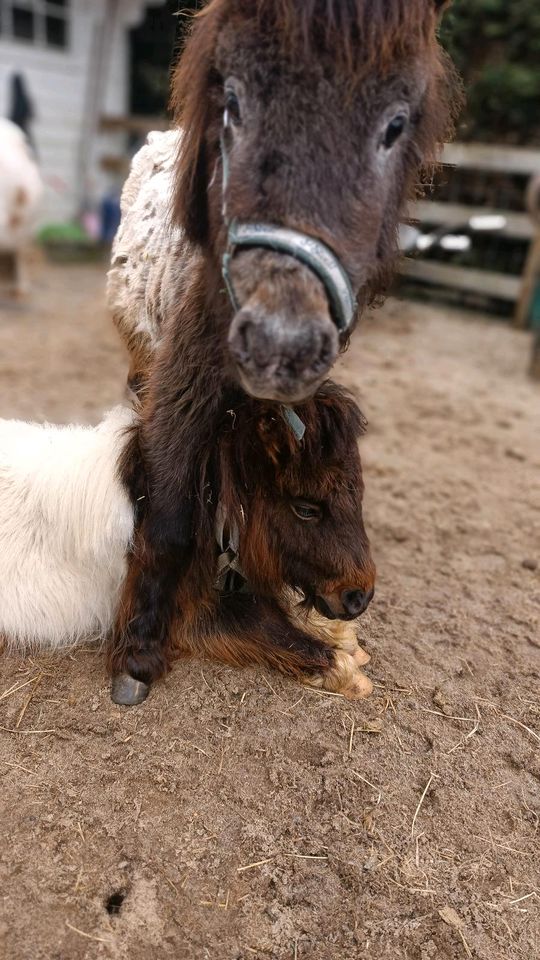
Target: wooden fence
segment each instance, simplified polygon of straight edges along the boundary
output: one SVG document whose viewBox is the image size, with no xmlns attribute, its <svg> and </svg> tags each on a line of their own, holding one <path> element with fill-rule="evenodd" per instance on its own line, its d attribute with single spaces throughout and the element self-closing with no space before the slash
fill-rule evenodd
<svg viewBox="0 0 540 960">
<path fill-rule="evenodd" d="M 446 145 L 443 156 L 444 167 L 432 199 L 419 201 L 411 208 L 411 218 L 431 227 L 444 226 L 459 229 L 474 215 L 484 214 L 504 215 L 507 224 L 497 235 L 499 248 L 503 242 L 509 256 L 501 258 L 511 262 L 512 270 L 500 269 L 500 262 L 495 269 L 489 269 L 490 254 L 480 257 L 481 262 L 459 262 L 429 257 L 406 259 L 401 272 L 407 277 L 423 283 L 453 289 L 507 302 L 512 307 L 515 323 L 524 327 L 529 321 L 532 301 L 540 267 L 540 222 L 537 217 L 539 190 L 534 196 L 529 189 L 529 211 L 527 207 L 528 186 L 540 173 L 540 151 L 515 147 L 457 143 Z"/>
</svg>

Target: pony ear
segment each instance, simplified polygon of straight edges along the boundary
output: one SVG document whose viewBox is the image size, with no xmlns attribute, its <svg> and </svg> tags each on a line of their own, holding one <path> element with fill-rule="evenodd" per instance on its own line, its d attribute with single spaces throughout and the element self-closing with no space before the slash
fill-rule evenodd
<svg viewBox="0 0 540 960">
<path fill-rule="evenodd" d="M 219 15 L 222 4 L 216 3 L 205 9 L 195 18 L 193 28 L 173 75 L 171 106 L 175 120 L 182 130 L 177 159 L 172 211 L 174 221 L 183 228 L 189 240 L 203 246 L 207 241 L 209 229 L 208 189 L 209 181 L 209 154 L 208 131 L 211 120 L 212 100 L 212 88 L 216 83 L 216 72 L 213 67 L 214 51 L 221 19 Z"/>
<path fill-rule="evenodd" d="M 316 413 L 321 430 L 325 430 L 330 441 L 336 443 L 341 442 L 345 447 L 365 434 L 367 429 L 367 421 L 352 394 L 345 388 L 328 380 L 319 390 L 315 397 Z"/>
<path fill-rule="evenodd" d="M 290 459 L 294 452 L 297 442 L 294 437 L 291 430 L 282 417 L 274 410 L 270 410 L 259 417 L 256 425 L 257 433 L 265 454 L 275 468 L 282 468 Z"/>
</svg>

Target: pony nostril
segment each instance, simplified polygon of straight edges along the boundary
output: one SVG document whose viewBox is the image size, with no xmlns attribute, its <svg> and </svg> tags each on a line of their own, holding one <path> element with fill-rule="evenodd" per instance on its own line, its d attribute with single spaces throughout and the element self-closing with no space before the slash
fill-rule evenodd
<svg viewBox="0 0 540 960">
<path fill-rule="evenodd" d="M 339 345 L 336 331 L 332 330 L 331 334 L 326 332 L 322 334 L 318 355 L 313 364 L 313 371 L 317 373 L 322 373 L 326 372 L 335 360 Z"/>
<path fill-rule="evenodd" d="M 247 355 L 249 351 L 249 334 L 252 325 L 250 321 L 246 320 L 239 328 L 238 333 L 239 347 L 241 352 L 245 355 Z"/>
<path fill-rule="evenodd" d="M 343 591 L 341 595 L 341 600 L 344 608 L 349 616 L 356 617 L 364 612 L 374 596 L 374 588 L 368 591 L 360 589 L 351 589 Z"/>
<path fill-rule="evenodd" d="M 294 336 L 288 331 L 288 342 L 283 342 L 283 353 L 280 368 L 286 375 L 306 379 L 316 377 L 320 378 L 327 374 L 339 351 L 339 340 L 336 328 L 332 326 L 327 329 L 317 330 L 317 324 L 314 319 L 311 324 L 313 329 L 301 327 L 295 332 Z"/>
<path fill-rule="evenodd" d="M 234 330 L 231 330 L 230 345 L 231 350 L 236 359 L 240 362 L 244 362 L 250 357 L 250 335 L 252 332 L 253 322 L 249 314 L 240 313 L 234 326 Z"/>
<path fill-rule="evenodd" d="M 237 363 L 244 367 L 250 367 L 257 371 L 261 371 L 267 368 L 271 354 L 271 346 L 267 332 L 261 325 L 257 325 L 249 311 L 241 311 L 237 316 L 233 324 L 229 338 L 229 345 L 232 354 Z"/>
</svg>

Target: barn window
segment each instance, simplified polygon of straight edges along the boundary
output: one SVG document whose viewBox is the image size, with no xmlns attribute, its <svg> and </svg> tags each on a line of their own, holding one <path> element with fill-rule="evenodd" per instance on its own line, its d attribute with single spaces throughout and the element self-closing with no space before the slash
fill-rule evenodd
<svg viewBox="0 0 540 960">
<path fill-rule="evenodd" d="M 35 22 L 33 10 L 13 6 L 12 13 L 13 36 L 15 39 L 28 40 L 33 40 L 35 32 Z"/>
<path fill-rule="evenodd" d="M 42 47 L 59 50 L 66 49 L 69 44 L 69 30 L 70 0 L 0 0 L 0 37 L 16 42 L 27 43 Z"/>
</svg>

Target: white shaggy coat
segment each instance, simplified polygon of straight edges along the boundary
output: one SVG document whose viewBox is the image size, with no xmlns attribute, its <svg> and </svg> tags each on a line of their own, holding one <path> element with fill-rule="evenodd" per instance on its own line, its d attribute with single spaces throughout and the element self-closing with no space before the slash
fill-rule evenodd
<svg viewBox="0 0 540 960">
<path fill-rule="evenodd" d="M 18 126 L 6 119 L 0 118 L 0 251 L 15 252 L 21 249 L 29 240 L 35 227 L 43 192 L 43 185 L 38 168 L 32 156 L 25 136 Z"/>
<path fill-rule="evenodd" d="M 180 130 L 150 133 L 146 143 L 133 158 L 129 175 L 123 189 L 121 201 L 121 222 L 114 241 L 107 285 L 107 301 L 114 321 L 129 350 L 146 364 L 150 364 L 168 318 L 174 315 L 192 269 L 195 253 L 185 239 L 182 230 L 171 221 L 171 202 L 173 194 L 175 162 L 181 139 Z"/>
<path fill-rule="evenodd" d="M 134 522 L 133 508 L 117 474 L 118 458 L 125 444 L 126 428 L 134 422 L 135 415 L 131 409 L 119 407 L 111 411 L 98 427 L 41 425 L 11 420 L 0 420 L 0 633 L 8 647 L 19 651 L 32 646 L 59 649 L 88 637 L 103 637 L 112 625 L 126 571 L 126 554 L 133 534 Z"/>
</svg>

